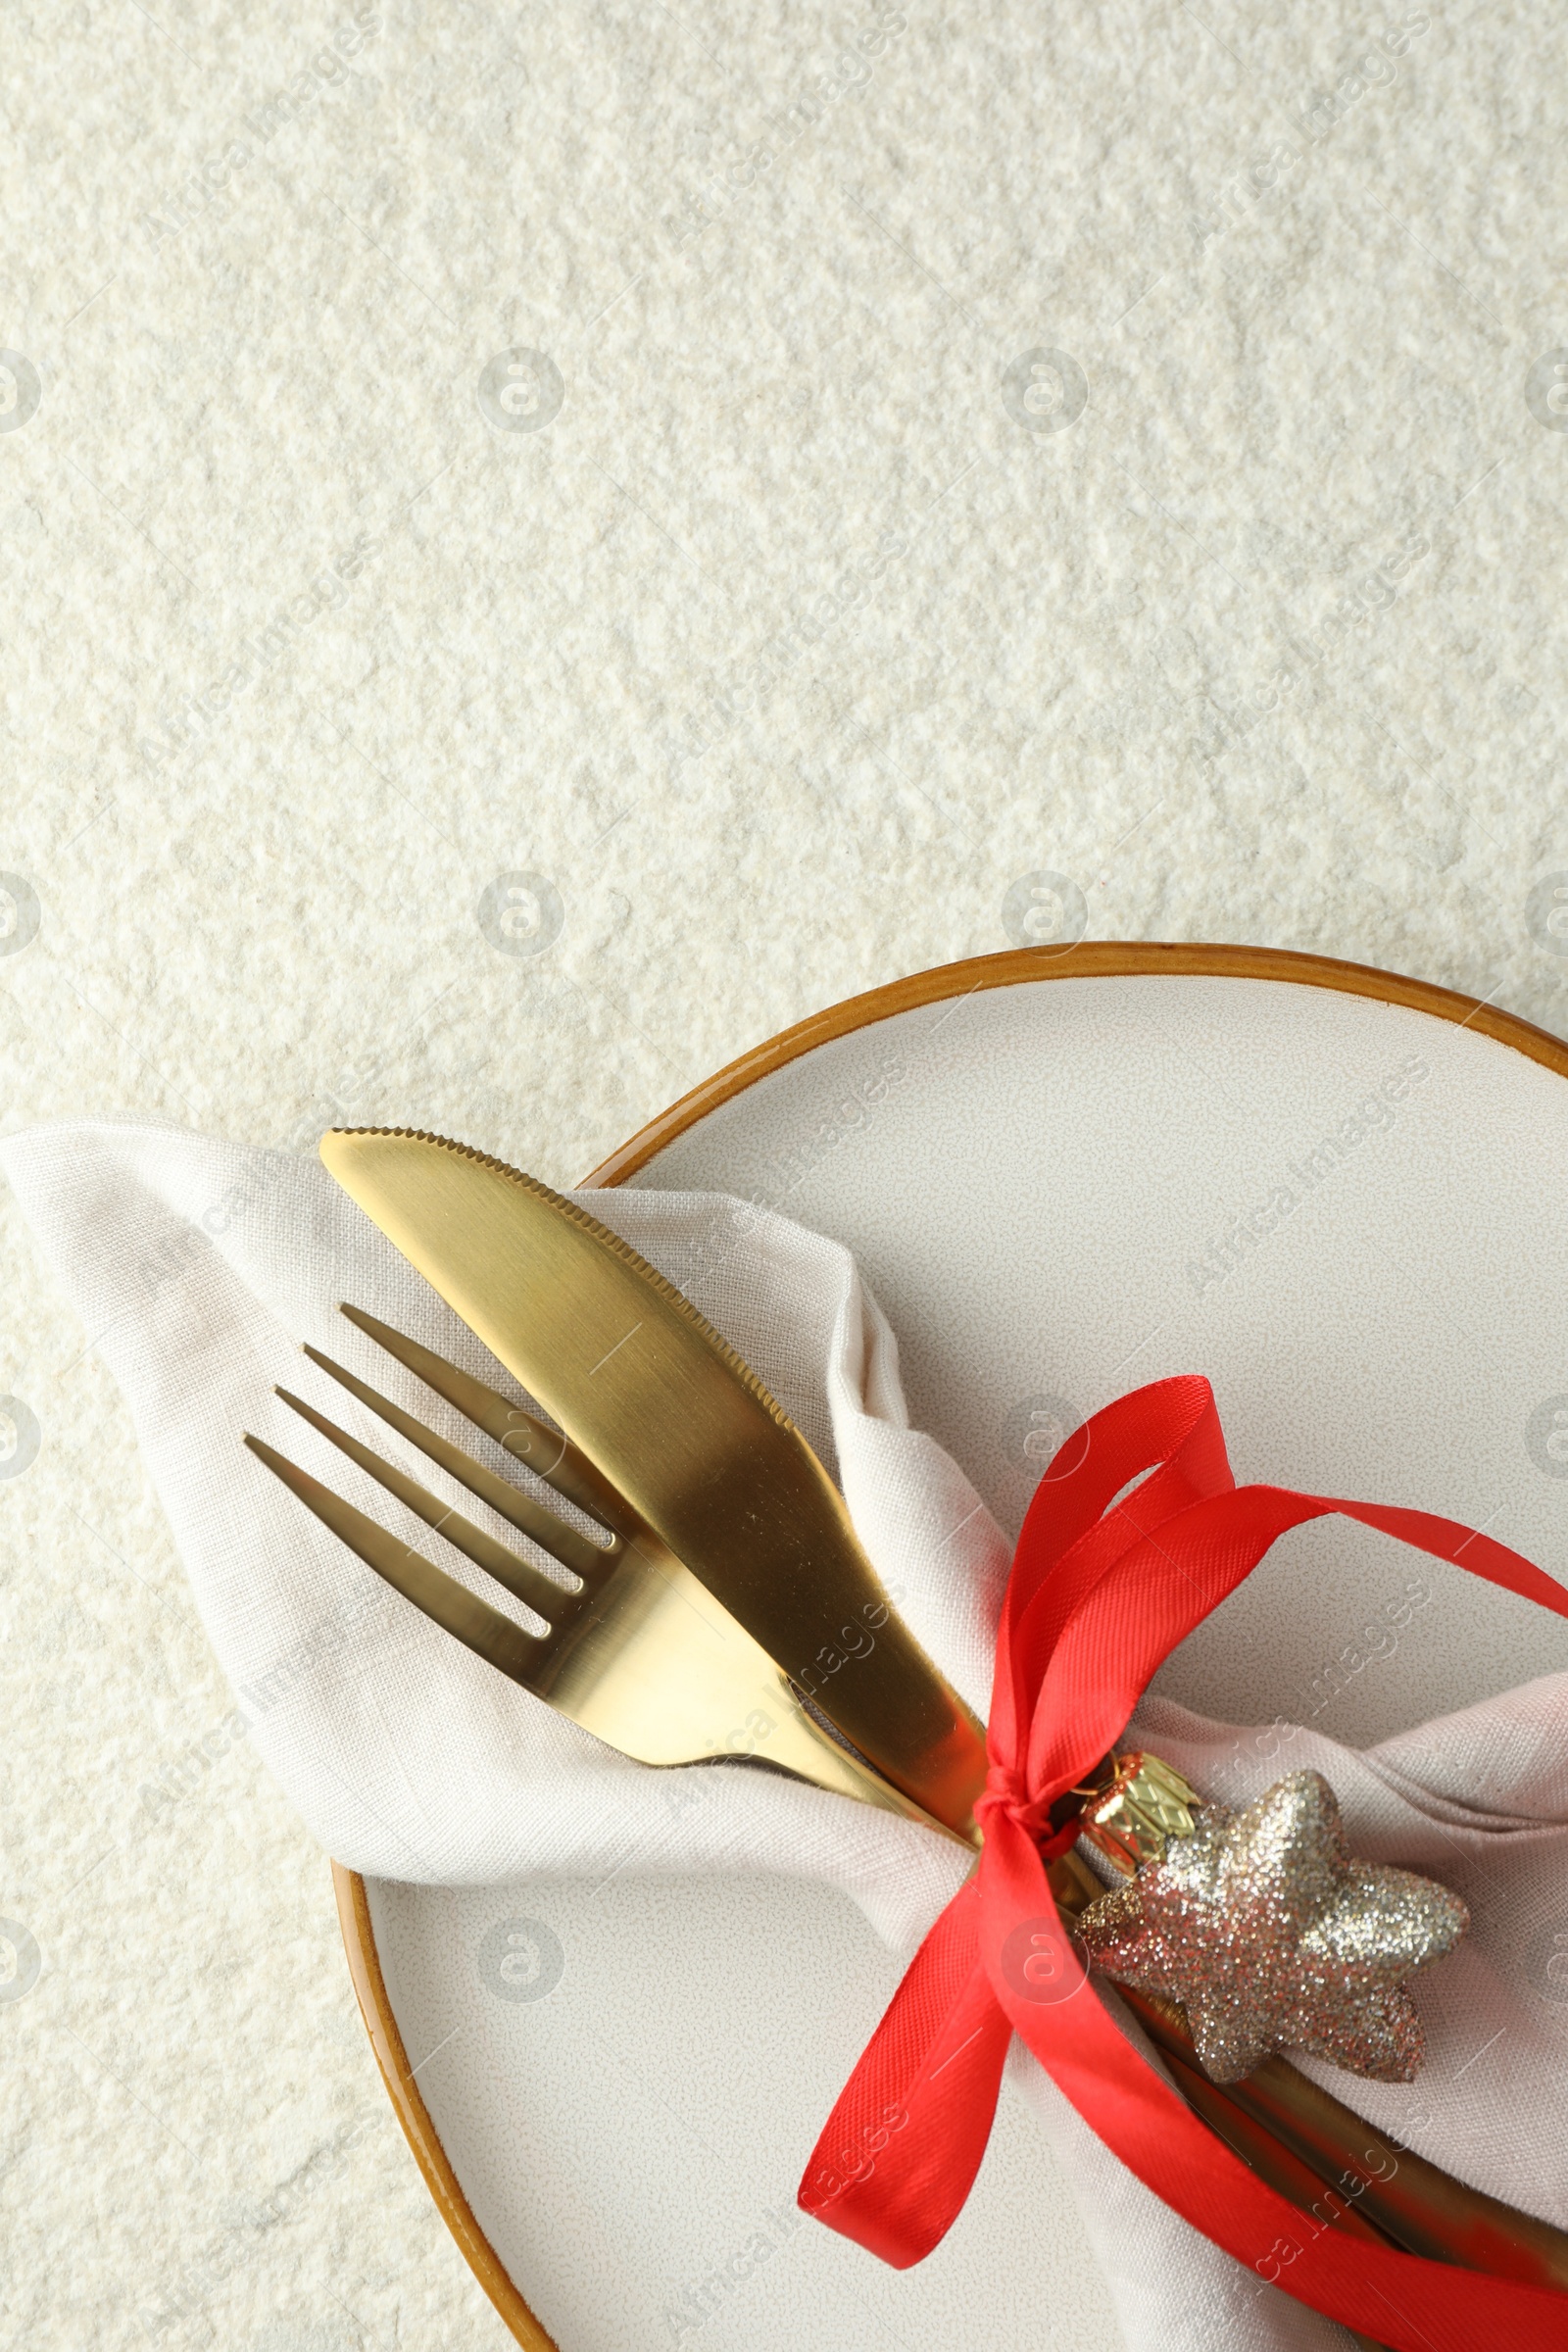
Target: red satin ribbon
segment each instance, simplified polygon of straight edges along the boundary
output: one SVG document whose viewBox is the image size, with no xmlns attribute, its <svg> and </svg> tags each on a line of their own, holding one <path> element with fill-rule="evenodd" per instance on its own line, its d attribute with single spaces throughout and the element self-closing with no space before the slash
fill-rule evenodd
<svg viewBox="0 0 1568 2352">
<path fill-rule="evenodd" d="M 1102 1409 L 1066 1446 L 1037 1491 L 1019 1540 L 999 1627 L 978 1869 L 933 1926 L 830 2117 L 798 2192 L 801 2208 L 899 2269 L 917 2263 L 938 2244 L 961 2209 L 984 2154 L 1010 2036 L 1016 2031 L 1102 2142 L 1171 2208 L 1246 2266 L 1319 2311 L 1399 2352 L 1473 2352 L 1506 2342 L 1510 2352 L 1563 2352 L 1568 2343 L 1568 2294 L 1486 2277 L 1318 2228 L 1233 2156 L 1131 2045 L 1091 1990 L 1049 1889 L 1044 1855 L 1073 1837 L 1046 1833 L 1051 1805 L 1079 1785 L 1120 1739 L 1151 1677 L 1176 1644 L 1245 1579 L 1282 1532 L 1337 1512 L 1431 1552 L 1564 1617 L 1568 1594 L 1519 1554 L 1480 1533 L 1432 1514 L 1234 1483 L 1209 1382 L 1194 1375 L 1154 1383 Z"/>
</svg>

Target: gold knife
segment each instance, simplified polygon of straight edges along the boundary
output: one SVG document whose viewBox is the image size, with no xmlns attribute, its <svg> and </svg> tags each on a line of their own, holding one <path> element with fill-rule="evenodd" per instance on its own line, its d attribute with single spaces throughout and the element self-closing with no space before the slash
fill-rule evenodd
<svg viewBox="0 0 1568 2352">
<path fill-rule="evenodd" d="M 775 1660 L 807 1702 L 896 1787 L 959 1835 L 974 1838 L 973 1808 L 988 1772 L 983 1728 L 906 1629 L 856 1535 L 843 1500 L 811 1449 L 767 1392 L 688 1300 L 618 1237 L 539 1181 L 448 1140 L 409 1131 L 354 1130 L 328 1132 L 318 1147 L 327 1169 L 670 1548 Z"/>
</svg>

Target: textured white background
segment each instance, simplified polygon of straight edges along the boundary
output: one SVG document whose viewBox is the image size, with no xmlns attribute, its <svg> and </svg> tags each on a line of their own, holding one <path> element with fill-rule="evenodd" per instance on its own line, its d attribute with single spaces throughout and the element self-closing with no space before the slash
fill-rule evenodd
<svg viewBox="0 0 1568 2352">
<path fill-rule="evenodd" d="M 1549 365 L 1568 338 L 1561 183 L 1568 23 L 1545 7 L 1114 6 L 606 6 L 315 8 L 93 0 L 0 10 L 0 1095 L 4 1123 L 121 1110 L 302 1149 L 334 1120 L 450 1129 L 566 1182 L 701 1074 L 804 1012 L 902 971 L 1057 931 L 1307 946 L 1446 980 L 1563 1029 L 1568 963 L 1548 923 L 1568 834 L 1553 772 L 1563 701 L 1562 529 L 1568 459 Z M 499 2347 L 505 2336 L 435 2218 L 384 2106 L 347 1986 L 324 1867 L 243 1744 L 197 1754 L 229 1709 L 116 1398 L 5 1200 L 0 1386 L 18 1441 L 0 1464 L 0 1909 L 39 1945 L 37 1984 L 0 2006 L 0 2339 L 6 2346 Z M 485 370 L 514 351 L 547 353 L 564 388 L 535 361 L 483 411 Z M 1024 399 L 1004 371 L 1040 349 L 1071 357 Z"/>
</svg>

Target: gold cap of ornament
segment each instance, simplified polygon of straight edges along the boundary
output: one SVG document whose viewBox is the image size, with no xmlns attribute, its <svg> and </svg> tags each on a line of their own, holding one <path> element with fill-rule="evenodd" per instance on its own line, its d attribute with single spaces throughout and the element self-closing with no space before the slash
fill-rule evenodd
<svg viewBox="0 0 1568 2352">
<path fill-rule="evenodd" d="M 1120 1877 L 1131 1878 L 1146 1862 L 1162 1859 L 1168 1839 L 1192 1835 L 1201 1798 L 1175 1769 L 1158 1757 L 1140 1750 L 1114 1754 L 1105 1772 L 1090 1787 L 1079 1823 L 1080 1838 Z"/>
</svg>

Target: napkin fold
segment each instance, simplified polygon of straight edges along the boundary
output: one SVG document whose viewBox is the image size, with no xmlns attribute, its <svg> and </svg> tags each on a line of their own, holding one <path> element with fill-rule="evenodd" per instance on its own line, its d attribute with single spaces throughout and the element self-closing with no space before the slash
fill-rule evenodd
<svg viewBox="0 0 1568 2352">
<path fill-rule="evenodd" d="M 717 1765 L 656 1773 L 623 1759 L 467 1653 L 354 1559 L 237 1443 L 243 1429 L 267 1439 L 423 1549 L 429 1534 L 270 1394 L 285 1384 L 438 1488 L 442 1477 L 299 1353 L 307 1339 L 520 1484 L 530 1477 L 336 1313 L 340 1299 L 361 1305 L 514 1396 L 517 1387 L 314 1159 L 207 1140 L 162 1125 L 92 1122 L 31 1130 L 0 1144 L 0 1162 L 97 1349 L 124 1393 L 207 1631 L 266 1761 L 320 1843 L 341 1862 L 375 1877 L 439 1884 L 506 1882 L 536 1874 L 774 1872 L 822 1880 L 852 1896 L 889 1946 L 906 1956 L 964 1877 L 965 1856 L 916 1826 L 761 1772 Z M 1558 1675 L 1357 1753 L 1300 1726 L 1223 1727 L 1152 1697 L 1132 1730 L 1209 1794 L 1244 1803 L 1288 1771 L 1315 1765 L 1337 1789 L 1356 1852 L 1427 1871 L 1465 1895 L 1475 1926 L 1460 1951 L 1422 1983 L 1430 2056 L 1414 2087 L 1379 2086 L 1309 2068 L 1374 2124 L 1509 2201 L 1568 2226 L 1561 2120 L 1568 2102 L 1568 1680 Z M 987 1710 L 995 1625 L 1010 1548 L 959 1466 L 906 1420 L 894 1336 L 845 1249 L 777 1215 L 718 1195 L 596 1190 L 582 1203 L 683 1290 L 760 1375 L 838 1479 L 864 1547 L 917 1636 L 978 1712 Z M 1131 2352 L 1331 2352 L 1345 2333 L 1250 2276 L 1172 2215 L 1102 2148 L 1017 2043 L 1011 2076 L 1043 2121 L 1110 2282 Z M 440 1564 L 497 1605 L 524 1613 L 448 1546 Z"/>
</svg>

